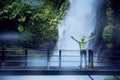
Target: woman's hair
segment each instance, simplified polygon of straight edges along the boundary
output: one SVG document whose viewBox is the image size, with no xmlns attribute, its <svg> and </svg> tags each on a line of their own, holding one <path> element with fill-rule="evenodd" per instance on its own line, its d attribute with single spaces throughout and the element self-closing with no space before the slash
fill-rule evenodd
<svg viewBox="0 0 120 80">
<path fill-rule="evenodd" d="M 81 41 L 84 41 L 85 40 L 85 36 L 82 36 Z"/>
</svg>

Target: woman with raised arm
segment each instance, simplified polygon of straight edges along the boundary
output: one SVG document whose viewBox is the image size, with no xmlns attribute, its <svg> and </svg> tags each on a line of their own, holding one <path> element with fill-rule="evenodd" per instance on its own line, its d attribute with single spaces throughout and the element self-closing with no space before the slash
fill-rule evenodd
<svg viewBox="0 0 120 80">
<path fill-rule="evenodd" d="M 84 35 L 80 40 L 81 41 L 79 41 L 72 36 L 71 37 L 72 39 L 76 41 L 79 45 L 80 49 L 80 66 L 78 67 L 82 68 L 82 58 L 84 54 L 85 66 L 86 69 L 87 67 L 87 58 L 86 45 L 87 42 L 95 38 L 97 36 L 93 36 L 88 39 L 87 38 L 86 40 Z"/>
</svg>

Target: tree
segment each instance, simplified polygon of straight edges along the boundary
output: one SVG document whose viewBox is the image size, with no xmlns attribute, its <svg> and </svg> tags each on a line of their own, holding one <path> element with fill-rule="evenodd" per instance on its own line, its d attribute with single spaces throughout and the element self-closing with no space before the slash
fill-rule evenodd
<svg viewBox="0 0 120 80">
<path fill-rule="evenodd" d="M 58 37 L 57 26 L 60 22 L 60 21 L 64 16 L 64 14 L 68 6 L 69 1 L 67 0 L 42 0 L 35 5 L 35 3 L 36 0 L 30 0 L 30 2 L 25 2 L 28 0 L 2 0 L 1 4 L 0 15 L 1 31 L 4 31 L 17 32 L 21 34 L 24 34 L 23 38 L 24 39 L 20 42 L 24 44 L 22 45 L 25 47 L 43 48 L 43 46 L 45 46 L 44 49 L 45 48 L 50 45 L 55 45 L 55 41 L 56 43 Z M 12 24 L 5 24 L 7 23 L 5 22 L 10 23 L 12 22 Z M 33 3 L 34 3 L 34 5 L 32 5 Z M 39 45 L 42 44 L 42 46 Z M 39 3 L 40 5 L 37 4 Z"/>
<path fill-rule="evenodd" d="M 113 39 L 112 41 L 113 37 L 113 32 L 114 28 L 113 23 L 114 22 L 113 13 L 114 12 L 111 6 L 112 4 L 110 0 L 108 0 L 107 3 L 106 13 L 108 18 L 108 23 L 105 27 L 103 31 L 102 38 L 103 36 L 103 39 L 106 43 L 106 47 L 108 48 L 112 48 L 113 46 Z"/>
</svg>

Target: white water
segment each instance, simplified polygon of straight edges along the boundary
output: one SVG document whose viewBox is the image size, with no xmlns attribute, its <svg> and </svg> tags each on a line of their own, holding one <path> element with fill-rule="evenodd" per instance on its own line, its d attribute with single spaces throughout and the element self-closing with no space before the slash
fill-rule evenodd
<svg viewBox="0 0 120 80">
<path fill-rule="evenodd" d="M 72 63 L 72 66 L 79 66 L 80 64 L 79 60 L 80 60 L 80 57 L 79 58 L 80 54 L 78 50 L 80 50 L 79 45 L 76 41 L 73 40 L 71 37 L 72 36 L 76 38 L 77 40 L 80 40 L 82 36 L 85 36 L 86 37 L 86 39 L 89 38 L 91 35 L 94 32 L 95 26 L 96 25 L 96 11 L 98 11 L 96 10 L 97 8 L 96 7 L 97 7 L 97 0 L 70 0 L 70 7 L 69 7 L 69 10 L 67 12 L 66 16 L 65 16 L 64 20 L 61 22 L 61 24 L 58 26 L 58 30 L 59 30 L 59 39 L 58 39 L 57 47 L 56 48 L 61 50 L 68 50 L 64 52 L 64 51 L 62 51 L 62 53 L 63 55 L 67 55 L 70 56 L 71 55 L 71 56 L 78 56 L 78 57 L 67 57 L 67 58 L 65 57 L 62 58 L 62 60 L 64 60 L 64 61 L 67 60 L 67 61 L 71 61 L 71 63 L 70 62 L 69 63 L 66 63 L 66 62 L 62 62 L 62 64 L 63 66 L 71 66 L 71 63 Z M 72 61 L 76 61 L 76 62 L 72 63 Z M 54 54 L 59 54 L 55 52 Z M 70 51 L 70 50 L 74 50 L 74 51 Z M 88 46 L 88 43 L 87 43 L 87 46 Z M 84 63 L 83 63 L 83 66 L 84 66 Z M 84 62 L 84 60 L 83 61 Z M 88 47 L 89 48 L 89 47 Z M 77 50 L 77 51 L 76 50 Z M 52 59 L 52 58 L 51 58 Z"/>
<path fill-rule="evenodd" d="M 79 46 L 78 43 L 75 42 L 75 41 L 71 39 L 71 36 L 73 36 L 78 40 L 80 40 L 81 37 L 84 36 L 87 38 L 89 38 L 92 32 L 94 31 L 96 23 L 96 1 L 98 0 L 70 0 L 70 7 L 67 13 L 65 18 L 59 26 L 59 38 L 57 46 L 57 49 L 74 50 L 79 50 Z"/>
</svg>

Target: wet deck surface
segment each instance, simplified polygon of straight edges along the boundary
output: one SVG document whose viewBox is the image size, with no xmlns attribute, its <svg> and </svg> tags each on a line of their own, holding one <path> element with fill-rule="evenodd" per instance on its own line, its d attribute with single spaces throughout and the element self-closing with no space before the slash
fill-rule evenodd
<svg viewBox="0 0 120 80">
<path fill-rule="evenodd" d="M 84 68 L 80 69 L 79 67 L 60 67 L 62 68 L 54 67 L 48 67 L 50 68 L 44 67 L 32 67 L 28 66 L 30 67 L 4 67 L 4 69 L 0 69 L 0 75 L 120 75 L 120 69 L 118 68 L 112 68 L 108 67 L 110 68 L 106 67 L 94 67 L 93 69 L 87 68 L 89 69 Z"/>
</svg>

